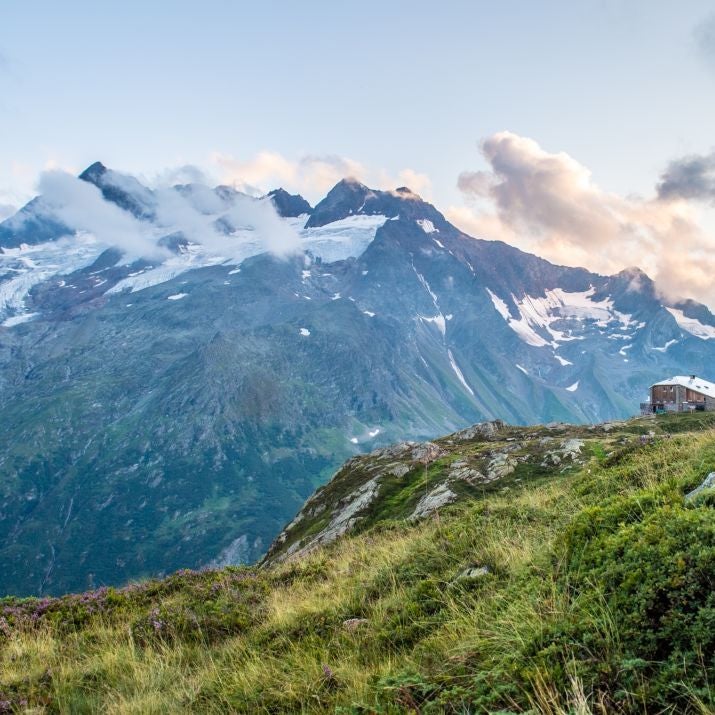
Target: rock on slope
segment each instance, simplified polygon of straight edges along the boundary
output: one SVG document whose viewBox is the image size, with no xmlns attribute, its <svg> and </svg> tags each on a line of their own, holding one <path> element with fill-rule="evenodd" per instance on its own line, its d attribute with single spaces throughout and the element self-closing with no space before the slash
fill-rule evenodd
<svg viewBox="0 0 715 715">
<path fill-rule="evenodd" d="M 514 427 L 499 421 L 484 422 L 431 442 L 404 442 L 348 460 L 326 485 L 317 490 L 271 545 L 264 563 L 274 563 L 300 557 L 347 534 L 359 533 L 384 520 L 403 519 L 414 521 L 431 516 L 443 508 L 464 499 L 480 497 L 492 491 L 506 490 L 518 484 L 556 473 L 567 474 L 580 468 L 596 455 L 608 458 L 645 441 L 661 437 L 671 429 L 679 427 L 678 422 L 658 422 L 652 416 L 584 427 L 556 423 L 544 426 Z M 703 416 L 702 420 L 711 425 L 715 418 Z"/>
</svg>

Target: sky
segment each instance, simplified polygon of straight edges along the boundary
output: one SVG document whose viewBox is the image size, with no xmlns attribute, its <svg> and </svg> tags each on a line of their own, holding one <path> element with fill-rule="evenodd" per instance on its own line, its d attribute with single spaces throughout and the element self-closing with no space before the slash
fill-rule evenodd
<svg viewBox="0 0 715 715">
<path fill-rule="evenodd" d="M 404 183 L 436 204 L 452 220 L 472 235 L 503 239 L 553 260 L 608 272 L 638 263 L 672 292 L 687 292 L 715 306 L 710 280 L 715 244 L 715 136 L 715 7 L 703 0 L 459 1 L 278 2 L 171 1 L 105 3 L 0 0 L 0 218 L 32 196 L 48 168 L 77 172 L 96 160 L 157 186 L 201 177 L 259 192 L 281 184 L 315 202 L 343 175 L 353 175 L 374 187 L 393 188 Z M 670 263 L 685 254 L 688 260 L 676 270 Z"/>
</svg>

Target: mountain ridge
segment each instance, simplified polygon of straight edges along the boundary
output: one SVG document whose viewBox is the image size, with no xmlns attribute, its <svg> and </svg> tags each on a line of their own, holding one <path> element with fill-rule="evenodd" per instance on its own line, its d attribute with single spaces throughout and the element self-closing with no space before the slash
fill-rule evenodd
<svg viewBox="0 0 715 715">
<path fill-rule="evenodd" d="M 3 481 L 0 485 L 0 593 L 46 594 L 110 584 L 211 563 L 256 561 L 305 501 L 349 457 L 393 442 L 428 439 L 491 418 L 522 425 L 550 421 L 595 422 L 632 416 L 650 383 L 671 374 L 707 374 L 715 358 L 715 319 L 706 307 L 663 302 L 650 281 L 630 271 L 610 277 L 550 263 L 506 244 L 468 237 L 410 191 L 385 192 L 352 185 L 343 202 L 344 183 L 330 202 L 307 218 L 258 213 L 271 201 L 198 185 L 172 193 L 192 209 L 192 226 L 166 227 L 141 219 L 148 233 L 168 246 L 161 258 L 137 259 L 82 233 L 17 249 L 6 242 L 0 262 L 0 398 L 7 428 L 0 434 Z M 282 258 L 271 253 L 263 237 L 287 231 L 294 248 Z M 211 227 L 211 243 L 202 244 L 196 231 L 225 220 L 223 232 Z M 148 195 L 132 182 L 120 180 L 122 191 L 138 191 L 135 203 Z M 353 202 L 369 200 L 366 214 Z"/>
</svg>

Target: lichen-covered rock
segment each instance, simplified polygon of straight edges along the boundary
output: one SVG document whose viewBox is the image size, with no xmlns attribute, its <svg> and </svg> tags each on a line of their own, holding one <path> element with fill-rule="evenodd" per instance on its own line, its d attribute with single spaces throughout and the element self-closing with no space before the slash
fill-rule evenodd
<svg viewBox="0 0 715 715">
<path fill-rule="evenodd" d="M 453 580 L 457 581 L 474 580 L 488 575 L 491 572 L 487 566 L 473 566 L 465 569 Z"/>
<path fill-rule="evenodd" d="M 499 431 L 505 427 L 505 423 L 501 420 L 494 420 L 475 424 L 470 427 L 455 433 L 452 437 L 457 440 L 462 441 L 481 439 L 487 440 L 495 437 Z"/>
<path fill-rule="evenodd" d="M 369 620 L 365 618 L 352 618 L 344 620 L 342 625 L 347 631 L 352 633 L 365 626 L 369 624 Z"/>
<path fill-rule="evenodd" d="M 715 489 L 715 472 L 711 472 L 700 485 L 686 495 L 685 498 L 686 502 L 691 502 L 698 498 L 702 494 L 711 489 Z"/>
<path fill-rule="evenodd" d="M 505 477 L 512 473 L 515 469 L 518 462 L 516 458 L 509 454 L 509 451 L 505 450 L 503 452 L 499 452 L 494 455 L 488 465 L 487 469 L 486 480 L 491 481 Z"/>
<path fill-rule="evenodd" d="M 457 499 L 457 495 L 452 491 L 447 483 L 442 483 L 421 498 L 409 520 L 417 520 L 425 517 L 433 513 L 442 507 L 453 502 Z"/>
<path fill-rule="evenodd" d="M 426 443 L 421 443 L 412 449 L 411 456 L 412 459 L 426 465 L 429 464 L 445 454 L 444 450 L 436 444 L 432 442 L 424 442 Z"/>
<path fill-rule="evenodd" d="M 404 456 L 407 452 L 418 444 L 418 443 L 411 441 L 405 441 L 375 450 L 366 456 L 374 458 L 387 457 L 396 458 Z M 365 456 L 361 456 L 353 458 L 356 462 L 360 462 L 365 459 Z"/>
<path fill-rule="evenodd" d="M 451 465 L 453 466 L 448 476 L 450 480 L 457 480 L 466 482 L 473 485 L 486 480 L 485 475 L 480 471 L 469 466 L 465 462 L 464 464 L 460 463 L 460 466 Z"/>
<path fill-rule="evenodd" d="M 405 475 L 410 471 L 410 467 L 406 464 L 402 463 L 396 463 L 385 470 L 385 474 L 397 477 L 399 478 Z"/>
<path fill-rule="evenodd" d="M 584 444 L 584 440 L 573 438 L 563 441 L 561 450 L 563 459 L 576 459 L 579 455 Z"/>
<path fill-rule="evenodd" d="M 545 453 L 541 464 L 544 467 L 558 466 L 564 462 L 575 462 L 579 460 L 585 441 L 577 438 L 572 438 L 563 441 L 558 449 Z"/>
</svg>

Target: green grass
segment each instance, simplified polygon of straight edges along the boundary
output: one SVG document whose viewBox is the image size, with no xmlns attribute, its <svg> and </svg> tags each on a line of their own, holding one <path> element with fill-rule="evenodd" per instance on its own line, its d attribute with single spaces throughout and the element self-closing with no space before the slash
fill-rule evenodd
<svg viewBox="0 0 715 715">
<path fill-rule="evenodd" d="M 396 515 L 386 508 L 367 530 L 296 561 L 265 568 L 236 568 L 175 574 L 163 580 L 55 599 L 3 600 L 0 610 L 0 710 L 50 713 L 287 712 L 400 713 L 538 712 L 543 713 L 715 713 L 715 517 L 712 498 L 687 506 L 682 496 L 715 469 L 715 433 L 691 419 L 691 432 L 676 429 L 687 422 L 651 421 L 675 436 L 644 444 L 599 434 L 589 462 L 581 468 L 509 479 L 508 488 L 471 496 L 417 525 L 398 520 L 406 503 L 394 493 Z M 473 579 L 459 578 L 466 568 L 486 566 L 489 573 Z M 442 463 L 411 477 L 430 481 Z"/>
</svg>

